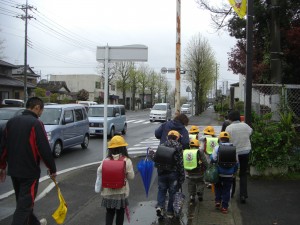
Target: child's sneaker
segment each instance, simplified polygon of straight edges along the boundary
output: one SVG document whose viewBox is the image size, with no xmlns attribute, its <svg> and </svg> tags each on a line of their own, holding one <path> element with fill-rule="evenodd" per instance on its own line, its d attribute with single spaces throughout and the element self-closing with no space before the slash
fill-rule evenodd
<svg viewBox="0 0 300 225">
<path fill-rule="evenodd" d="M 156 214 L 158 217 L 162 217 L 163 215 L 163 210 L 159 207 L 157 207 L 156 210 Z"/>
<path fill-rule="evenodd" d="M 168 212 L 167 211 L 166 216 L 171 219 L 174 217 L 174 213 L 172 212 Z"/>
<path fill-rule="evenodd" d="M 199 202 L 203 201 L 203 195 L 199 192 L 197 192 L 197 194 Z"/>
<path fill-rule="evenodd" d="M 43 225 L 47 225 L 47 220 L 44 218 L 43 217 L 40 221 L 40 224 Z"/>
<path fill-rule="evenodd" d="M 193 203 L 195 202 L 195 196 L 194 195 L 190 195 L 190 202 Z"/>
<path fill-rule="evenodd" d="M 221 211 L 223 214 L 227 214 L 228 213 L 228 209 L 223 207 L 222 207 Z"/>
<path fill-rule="evenodd" d="M 221 205 L 221 203 L 220 202 L 216 202 L 215 204 L 215 208 L 218 209 L 220 209 Z"/>
</svg>

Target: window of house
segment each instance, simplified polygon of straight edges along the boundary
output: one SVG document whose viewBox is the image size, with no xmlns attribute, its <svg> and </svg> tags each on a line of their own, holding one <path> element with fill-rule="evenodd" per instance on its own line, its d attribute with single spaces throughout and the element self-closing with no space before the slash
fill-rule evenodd
<svg viewBox="0 0 300 225">
<path fill-rule="evenodd" d="M 95 82 L 95 87 L 96 89 L 100 89 L 101 87 L 101 83 L 99 82 Z"/>
<path fill-rule="evenodd" d="M 15 92 L 15 95 L 14 93 L 15 97 L 13 98 L 17 99 L 20 99 L 20 93 L 19 92 Z"/>
<path fill-rule="evenodd" d="M 111 85 L 111 90 L 114 91 L 115 91 L 115 85 Z"/>
</svg>

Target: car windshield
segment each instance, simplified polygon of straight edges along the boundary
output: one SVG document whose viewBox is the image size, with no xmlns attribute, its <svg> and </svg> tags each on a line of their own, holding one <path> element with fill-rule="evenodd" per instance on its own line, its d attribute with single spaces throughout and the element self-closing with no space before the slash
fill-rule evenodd
<svg viewBox="0 0 300 225">
<path fill-rule="evenodd" d="M 166 110 L 167 108 L 167 106 L 165 105 L 154 105 L 153 108 L 155 110 Z"/>
<path fill-rule="evenodd" d="M 40 119 L 44 124 L 45 125 L 58 125 L 61 116 L 62 110 L 61 108 L 44 108 L 44 110 L 40 118 Z"/>
<path fill-rule="evenodd" d="M 184 104 L 183 103 L 182 108 L 189 108 L 191 106 L 188 104 Z"/>
<path fill-rule="evenodd" d="M 88 117 L 104 117 L 104 107 L 90 107 L 88 113 Z M 110 117 L 114 117 L 113 113 L 113 109 L 112 107 L 108 107 L 107 110 L 107 116 Z"/>
<path fill-rule="evenodd" d="M 16 111 L 14 110 L 10 110 L 6 109 L 4 110 L 0 110 L 0 120 L 8 120 L 13 117 Z"/>
</svg>

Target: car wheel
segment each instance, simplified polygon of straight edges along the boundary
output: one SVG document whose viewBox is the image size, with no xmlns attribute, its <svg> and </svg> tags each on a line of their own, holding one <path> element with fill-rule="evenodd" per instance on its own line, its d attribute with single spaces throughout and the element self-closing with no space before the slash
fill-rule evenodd
<svg viewBox="0 0 300 225">
<path fill-rule="evenodd" d="M 60 141 L 56 141 L 53 148 L 53 154 L 55 158 L 56 158 L 60 157 L 62 149 L 62 145 Z"/>
<path fill-rule="evenodd" d="M 81 145 L 82 149 L 87 149 L 87 148 L 89 144 L 89 136 L 87 133 L 84 138 L 84 141 Z"/>
<path fill-rule="evenodd" d="M 127 132 L 127 124 L 125 124 L 123 130 L 122 129 L 122 133 L 124 136 Z"/>
<path fill-rule="evenodd" d="M 115 130 L 113 126 L 110 131 L 109 136 L 111 139 L 115 134 Z"/>
</svg>

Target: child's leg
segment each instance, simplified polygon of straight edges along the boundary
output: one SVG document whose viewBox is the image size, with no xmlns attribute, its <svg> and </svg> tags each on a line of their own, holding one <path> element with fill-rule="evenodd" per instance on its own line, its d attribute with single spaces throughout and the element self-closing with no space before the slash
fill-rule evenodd
<svg viewBox="0 0 300 225">
<path fill-rule="evenodd" d="M 196 190 L 198 197 L 199 201 L 201 199 L 203 199 L 203 195 L 205 186 L 205 183 L 203 177 L 199 178 L 197 178 L 196 181 Z"/>
<path fill-rule="evenodd" d="M 195 196 L 196 194 L 196 184 L 193 178 L 189 178 L 187 179 L 188 181 L 188 191 L 191 196 Z"/>
<path fill-rule="evenodd" d="M 222 208 L 226 208 L 227 209 L 229 204 L 230 198 L 230 193 L 232 182 L 232 178 L 224 178 L 222 187 Z"/>
<path fill-rule="evenodd" d="M 222 191 L 221 193 L 222 189 L 222 183 L 221 179 L 223 178 L 219 178 L 219 182 L 215 184 L 215 202 L 217 203 L 221 203 L 222 199 Z"/>
<path fill-rule="evenodd" d="M 106 208 L 106 225 L 112 225 L 113 223 L 115 212 L 115 208 Z"/>
<path fill-rule="evenodd" d="M 116 225 L 123 225 L 124 221 L 124 212 L 125 212 L 124 208 L 119 208 L 121 209 L 116 209 Z"/>
<path fill-rule="evenodd" d="M 164 209 L 165 205 L 166 195 L 168 188 L 168 183 L 167 183 L 168 181 L 166 175 L 161 175 L 163 176 L 158 176 L 158 188 L 157 203 L 157 207 L 159 207 L 163 209 Z"/>
</svg>

